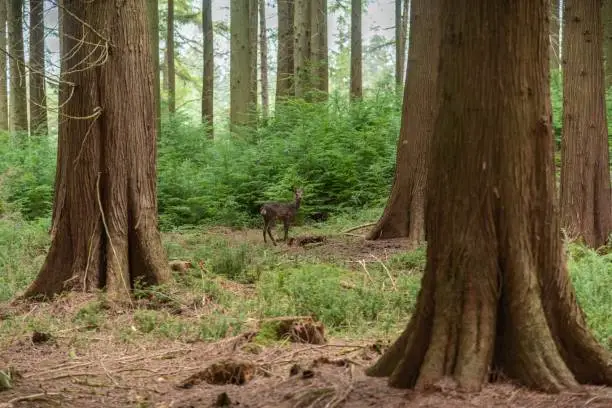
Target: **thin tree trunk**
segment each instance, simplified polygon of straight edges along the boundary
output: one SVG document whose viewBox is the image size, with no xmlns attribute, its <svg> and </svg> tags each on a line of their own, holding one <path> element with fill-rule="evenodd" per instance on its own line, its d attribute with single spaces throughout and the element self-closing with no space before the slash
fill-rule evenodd
<svg viewBox="0 0 612 408">
<path fill-rule="evenodd" d="M 276 106 L 284 98 L 294 95 L 293 85 L 294 65 L 294 0 L 277 0 L 278 16 L 278 38 L 277 61 L 276 103 Z"/>
<path fill-rule="evenodd" d="M 551 0 L 551 16 L 550 45 L 549 49 L 550 51 L 549 55 L 550 65 L 551 69 L 561 69 L 560 51 L 561 43 L 559 34 L 560 30 L 560 7 L 559 0 Z"/>
<path fill-rule="evenodd" d="M 605 61 L 605 85 L 608 90 L 612 85 L 612 0 L 603 0 L 602 17 L 604 29 L 604 43 L 603 45 Z"/>
<path fill-rule="evenodd" d="M 402 14 L 402 0 L 395 0 L 395 43 L 396 49 L 395 78 L 396 86 L 401 88 L 403 84 L 405 45 L 405 39 L 402 27 L 403 23 Z"/>
<path fill-rule="evenodd" d="M 600 2 L 595 0 L 580 1 L 572 0 L 565 0 L 564 19 L 564 104 L 561 175 L 561 209 L 563 224 L 570 238 L 582 238 L 590 247 L 597 247 L 604 244 L 612 230 L 612 199 L 610 183 L 609 157 L 602 48 L 603 30 L 600 13 Z"/>
<path fill-rule="evenodd" d="M 439 102 L 436 95 L 439 58 L 439 45 L 441 35 L 439 1 L 435 0 L 432 5 L 426 0 L 413 0 L 410 29 L 410 43 L 408 55 L 410 69 L 407 73 L 404 94 L 402 122 L 397 147 L 396 169 L 394 183 L 383 215 L 368 235 L 368 239 L 384 239 L 408 237 L 410 248 L 425 242 L 425 217 L 428 167 L 429 163 L 429 145 L 432 137 Z"/>
<path fill-rule="evenodd" d="M 329 85 L 328 64 L 327 24 L 327 0 L 316 0 L 311 3 L 310 32 L 310 55 L 308 64 L 311 68 L 311 81 L 312 90 L 316 92 L 313 94 L 314 100 L 321 101 L 327 99 Z"/>
<path fill-rule="evenodd" d="M 26 72 L 24 54 L 23 23 L 23 0 L 7 0 L 8 43 L 10 86 L 9 123 L 11 131 L 28 131 L 28 107 L 26 95 Z"/>
<path fill-rule="evenodd" d="M 202 7 L 203 13 L 202 28 L 204 37 L 203 68 L 202 112 L 202 120 L 209 125 L 209 139 L 214 137 L 213 125 L 214 91 L 214 51 L 212 13 L 212 0 L 202 0 Z"/>
<path fill-rule="evenodd" d="M 352 99 L 362 99 L 362 34 L 361 30 L 362 12 L 362 0 L 352 0 L 351 9 L 351 67 L 350 94 Z"/>
<path fill-rule="evenodd" d="M 251 57 L 249 35 L 249 0 L 232 0 L 230 10 L 231 16 L 230 29 L 231 33 L 230 54 L 230 124 L 233 131 L 237 131 L 240 126 L 249 124 L 249 105 L 251 90 L 251 83 L 250 76 L 252 71 L 250 67 Z"/>
<path fill-rule="evenodd" d="M 294 47 L 294 74 L 293 79 L 295 96 L 299 98 L 305 98 L 308 92 L 310 92 L 312 84 L 311 71 L 309 63 L 311 52 L 311 43 L 310 39 L 311 35 L 311 20 L 310 16 L 311 2 L 307 0 L 294 0 L 294 36 L 295 40 Z"/>
<path fill-rule="evenodd" d="M 176 109 L 176 96 L 175 73 L 174 29 L 174 0 L 168 0 L 167 34 L 166 43 L 167 84 L 168 90 L 168 108 L 170 113 L 174 113 Z"/>
<path fill-rule="evenodd" d="M 161 105 L 160 72 L 159 42 L 160 38 L 159 33 L 159 7 L 158 0 L 148 0 L 147 3 L 148 23 L 149 27 L 149 34 L 151 41 L 151 50 L 154 73 L 154 91 L 155 101 L 156 133 L 158 137 L 161 129 Z"/>
<path fill-rule="evenodd" d="M 261 93 L 262 117 L 264 121 L 267 120 L 269 113 L 269 100 L 268 77 L 268 54 L 266 24 L 266 16 L 265 9 L 266 5 L 265 0 L 260 0 L 259 5 L 260 31 L 260 47 Z"/>
<path fill-rule="evenodd" d="M 47 121 L 46 85 L 45 82 L 45 46 L 44 41 L 45 37 L 44 20 L 44 0 L 30 0 L 30 4 L 29 51 L 29 62 L 30 116 L 30 128 L 32 134 L 46 135 L 48 127 Z"/>
<path fill-rule="evenodd" d="M 416 309 L 405 331 L 375 365 L 368 370 L 369 375 L 388 376 L 392 386 L 428 389 L 447 378 L 441 386 L 471 391 L 479 390 L 492 372 L 500 371 L 525 386 L 550 392 L 577 388 L 577 382 L 612 384 L 612 367 L 608 362 L 612 356 L 596 343 L 577 315 L 579 311 L 564 262 L 555 201 L 552 128 L 550 121 L 549 64 L 549 2 L 525 0 L 502 4 L 488 0 L 441 0 L 442 34 L 439 71 L 439 113 L 433 133 L 428 181 L 427 262 Z M 497 84 L 491 87 L 473 86 L 476 84 Z"/>
<path fill-rule="evenodd" d="M 65 87 L 60 94 L 62 118 L 59 131 L 58 152 L 58 176 L 55 193 L 55 230 L 49 251 L 39 275 L 25 292 L 24 297 L 43 295 L 48 297 L 67 289 L 92 291 L 105 287 L 111 299 L 127 299 L 136 281 L 140 280 L 145 284 L 159 284 L 168 280 L 170 275 L 157 225 L 156 164 L 156 139 L 151 126 L 155 113 L 153 82 L 154 74 L 151 64 L 151 46 L 148 33 L 145 3 L 139 0 L 114 0 L 95 2 L 87 0 L 64 0 L 63 32 L 61 69 L 65 80 L 74 84 L 69 99 Z M 73 69 L 78 65 L 91 67 L 84 70 Z M 129 92 L 125 92 L 125 84 L 130 84 Z M 93 66 L 101 60 L 106 61 L 101 65 Z M 105 52 L 112 45 L 112 53 Z"/>
<path fill-rule="evenodd" d="M 8 111 L 8 98 L 7 79 L 8 81 L 7 72 L 7 55 L 0 51 L 0 130 L 9 130 Z M 7 31 L 6 27 L 7 19 L 7 4 L 5 0 L 0 0 L 0 50 L 7 50 Z"/>
<path fill-rule="evenodd" d="M 257 110 L 258 82 L 257 80 L 258 76 L 258 67 L 257 63 L 258 55 L 258 15 L 259 17 L 258 8 L 259 0 L 249 0 L 249 43 L 250 63 L 249 65 L 251 70 L 250 77 L 249 109 L 252 114 L 250 119 L 255 119 Z"/>
</svg>

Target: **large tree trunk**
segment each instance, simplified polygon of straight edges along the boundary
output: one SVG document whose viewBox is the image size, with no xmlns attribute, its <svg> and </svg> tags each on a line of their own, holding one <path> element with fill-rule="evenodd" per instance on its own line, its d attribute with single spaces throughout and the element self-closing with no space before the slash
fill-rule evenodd
<svg viewBox="0 0 612 408">
<path fill-rule="evenodd" d="M 260 48 L 261 92 L 262 117 L 265 121 L 269 114 L 269 100 L 268 77 L 268 54 L 266 20 L 266 12 L 265 14 L 266 2 L 262 0 L 259 3 L 260 33 Z"/>
<path fill-rule="evenodd" d="M 443 14 L 439 78 L 440 106 L 432 141 L 429 181 L 427 226 L 429 231 L 426 268 L 415 312 L 403 334 L 367 373 L 378 376 L 389 376 L 392 386 L 426 388 L 447 377 L 464 390 L 479 390 L 492 371 L 500 371 L 526 386 L 550 392 L 576 387 L 578 383 L 612 384 L 611 356 L 593 338 L 582 321 L 564 261 L 554 197 L 553 148 L 550 108 L 548 47 L 549 41 L 549 1 L 517 0 L 511 4 L 488 1 L 443 0 L 440 9 Z M 474 86 L 475 82 L 496 86 Z"/>
<path fill-rule="evenodd" d="M 549 47 L 550 53 L 549 57 L 551 69 L 560 69 L 560 49 L 561 43 L 559 34 L 560 30 L 560 7 L 559 0 L 551 0 L 550 45 Z"/>
<path fill-rule="evenodd" d="M 600 2 L 595 0 L 578 1 L 574 0 L 565 0 L 563 40 L 564 44 L 564 71 L 563 135 L 561 150 L 561 209 L 563 224 L 570 238 L 582 238 L 589 246 L 596 247 L 604 244 L 612 230 L 612 200 L 610 184 L 609 158 L 602 47 L 603 30 L 600 15 Z"/>
<path fill-rule="evenodd" d="M 174 28 L 174 0 L 168 0 L 167 32 L 166 45 L 166 56 L 167 74 L 168 104 L 168 109 L 170 113 L 174 113 L 176 109 L 176 96 L 175 73 Z"/>
<path fill-rule="evenodd" d="M 88 0 L 65 0 L 62 10 L 63 30 L 61 70 L 64 81 L 59 95 L 63 119 L 60 124 L 58 147 L 58 166 L 55 195 L 54 234 L 45 262 L 37 278 L 25 292 L 24 297 L 40 295 L 51 296 L 68 288 L 91 291 L 105 286 L 111 298 L 119 299 L 126 298 L 137 279 L 147 284 L 159 284 L 169 279 L 170 274 L 157 226 L 156 167 L 156 141 L 154 93 L 154 73 L 151 64 L 151 48 L 148 33 L 145 3 L 139 0 L 113 0 L 92 2 Z M 76 65 L 89 67 L 84 70 L 75 69 Z M 125 93 L 125 84 L 130 84 L 130 91 Z"/>
<path fill-rule="evenodd" d="M 230 54 L 230 123 L 232 130 L 237 130 L 238 126 L 249 124 L 249 106 L 251 87 L 251 79 L 250 81 L 251 70 L 250 66 L 251 58 L 249 35 L 249 0 L 235 0 L 231 2 L 230 13 L 230 29 L 231 33 Z"/>
<path fill-rule="evenodd" d="M 151 41 L 151 46 L 152 60 L 154 72 L 154 85 L 155 107 L 155 112 L 157 132 L 158 137 L 161 127 L 161 100 L 160 77 L 159 38 L 160 40 L 159 31 L 159 7 L 158 0 L 147 0 L 147 7 L 149 30 L 149 34 Z"/>
<path fill-rule="evenodd" d="M 396 53 L 395 70 L 395 82 L 398 89 L 403 85 L 405 42 L 402 20 L 402 0 L 395 0 L 395 49 Z"/>
<path fill-rule="evenodd" d="M 24 55 L 24 43 L 22 26 L 23 20 L 23 0 L 7 0 L 8 44 L 9 63 L 10 87 L 9 124 L 11 131 L 28 131 L 28 111 L 26 93 L 26 71 Z"/>
<path fill-rule="evenodd" d="M 605 81 L 606 89 L 609 89 L 612 84 L 612 0 L 603 0 L 602 13 L 602 17 L 604 28 L 604 41 L 603 48 L 604 46 L 605 66 Z"/>
<path fill-rule="evenodd" d="M 8 98 L 7 79 L 8 81 L 7 72 L 7 55 L 0 51 L 0 130 L 8 130 L 9 126 L 8 119 Z M 0 0 L 0 50 L 7 50 L 7 32 L 6 28 L 7 18 L 7 4 L 5 0 Z"/>
<path fill-rule="evenodd" d="M 309 63 L 311 52 L 310 46 L 311 28 L 310 10 L 312 6 L 310 0 L 294 0 L 294 37 L 295 41 L 294 46 L 294 74 L 293 79 L 295 96 L 299 98 L 305 98 L 307 93 L 311 90 L 312 85 L 311 70 Z"/>
<path fill-rule="evenodd" d="M 278 37 L 277 60 L 276 100 L 276 105 L 284 98 L 294 95 L 293 85 L 294 65 L 294 0 L 278 0 L 277 4 L 278 12 Z"/>
<path fill-rule="evenodd" d="M 315 100 L 321 101 L 327 99 L 329 86 L 328 61 L 327 26 L 327 0 L 316 0 L 312 2 L 311 9 L 310 32 L 311 36 L 310 41 L 310 51 L 309 64 L 312 68 L 311 78 L 314 92 L 313 96 Z"/>
<path fill-rule="evenodd" d="M 408 237 L 412 247 L 425 241 L 426 182 L 429 159 L 429 146 L 433 131 L 439 102 L 436 95 L 437 77 L 439 58 L 440 26 L 439 21 L 440 17 L 439 0 L 428 1 L 424 0 L 413 0 L 411 16 L 411 26 L 410 43 L 408 55 L 410 68 L 407 73 L 404 94 L 402 122 L 397 147 L 396 169 L 394 183 L 385 209 L 381 218 L 368 235 L 367 239 L 383 239 Z"/>
<path fill-rule="evenodd" d="M 362 34 L 361 30 L 362 12 L 362 0 L 352 0 L 351 7 L 351 69 L 350 73 L 351 77 L 350 84 L 350 94 L 352 99 L 362 99 Z"/>
<path fill-rule="evenodd" d="M 212 9 L 212 0 L 202 0 L 202 6 L 203 14 L 202 25 L 203 33 L 204 37 L 203 68 L 202 110 L 202 120 L 210 126 L 208 136 L 212 139 L 214 134 L 213 130 L 214 84 L 214 63 Z"/>
<path fill-rule="evenodd" d="M 29 53 L 29 67 L 30 129 L 33 134 L 46 135 L 48 126 L 47 121 L 46 87 L 45 80 L 45 46 L 44 41 L 45 37 L 44 18 L 44 0 L 30 0 Z"/>
</svg>

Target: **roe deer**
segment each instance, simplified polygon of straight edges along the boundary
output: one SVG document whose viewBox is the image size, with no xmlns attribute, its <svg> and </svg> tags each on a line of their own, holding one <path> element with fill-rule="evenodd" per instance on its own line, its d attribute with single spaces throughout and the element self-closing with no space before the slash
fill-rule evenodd
<svg viewBox="0 0 612 408">
<path fill-rule="evenodd" d="M 284 225 L 284 241 L 287 241 L 289 226 L 293 220 L 299 208 L 303 192 L 303 189 L 294 189 L 295 199 L 294 203 L 284 203 L 272 202 L 263 204 L 260 210 L 260 213 L 264 220 L 263 235 L 265 244 L 267 243 L 266 236 L 266 232 L 270 237 L 274 245 L 277 243 L 271 233 L 271 227 L 275 225 L 275 220 L 278 219 L 282 220 Z"/>
</svg>

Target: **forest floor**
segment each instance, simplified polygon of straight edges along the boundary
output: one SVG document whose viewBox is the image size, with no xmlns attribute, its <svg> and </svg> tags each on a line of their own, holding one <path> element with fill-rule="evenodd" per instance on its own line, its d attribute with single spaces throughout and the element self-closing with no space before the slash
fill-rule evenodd
<svg viewBox="0 0 612 408">
<path fill-rule="evenodd" d="M 264 245 L 260 229 L 199 228 L 163 234 L 169 258 L 192 262 L 191 269 L 175 271 L 173 282 L 163 287 L 137 290 L 132 305 L 115 305 L 102 294 L 68 293 L 49 303 L 0 302 L 0 369 L 10 384 L 4 391 L 0 372 L 0 407 L 205 407 L 222 406 L 255 407 L 458 407 L 568 407 L 604 408 L 612 406 L 612 388 L 586 387 L 578 392 L 551 395 L 538 393 L 504 382 L 489 385 L 480 393 L 464 394 L 445 383 L 425 393 L 389 388 L 384 379 L 366 377 L 363 370 L 373 363 L 405 326 L 415 300 L 425 260 L 423 248 L 406 253 L 404 240 L 368 242 L 360 235 L 364 229 L 345 234 L 335 225 L 291 229 L 292 244 Z M 44 251 L 31 259 L 31 274 L 38 270 Z M 289 322 L 288 337 L 278 335 L 285 322 Z M 606 331 L 600 338 L 612 342 Z M 608 326 L 610 319 L 599 323 Z"/>
</svg>

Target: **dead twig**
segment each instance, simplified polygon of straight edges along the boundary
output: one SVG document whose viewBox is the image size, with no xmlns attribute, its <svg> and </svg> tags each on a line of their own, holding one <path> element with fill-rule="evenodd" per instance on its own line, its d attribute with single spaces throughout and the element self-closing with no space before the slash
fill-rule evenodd
<svg viewBox="0 0 612 408">
<path fill-rule="evenodd" d="M 397 291 L 397 287 L 395 281 L 392 276 L 389 270 L 382 260 L 381 260 L 376 256 L 374 254 L 370 254 L 371 258 L 372 257 L 381 264 L 386 273 L 390 280 L 392 284 L 394 291 Z"/>
<path fill-rule="evenodd" d="M 346 400 L 353 390 L 354 369 L 354 365 L 351 364 L 349 370 L 349 383 L 347 386 L 345 391 L 339 396 L 334 397 L 333 399 L 326 404 L 325 408 L 335 408 L 339 406 Z"/>
<path fill-rule="evenodd" d="M 94 364 L 93 362 L 85 362 L 81 363 L 65 363 L 50 369 L 43 371 L 24 375 L 24 378 L 29 378 L 43 375 L 45 374 L 54 373 L 65 370 L 70 370 L 76 368 L 87 366 Z"/>
<path fill-rule="evenodd" d="M 376 225 L 376 222 L 371 222 L 369 223 L 364 224 L 354 227 L 350 228 L 341 232 L 343 234 L 347 234 L 351 232 L 359 229 Z"/>
<path fill-rule="evenodd" d="M 362 267 L 365 273 L 369 279 L 371 283 L 374 283 L 374 281 L 372 277 L 368 271 L 364 260 L 359 260 L 358 262 Z"/>
<path fill-rule="evenodd" d="M 58 405 L 60 404 L 56 401 L 48 397 L 60 396 L 60 393 L 54 393 L 42 392 L 44 393 L 39 393 L 23 396 L 16 397 L 8 401 L 7 404 L 9 406 L 14 406 L 16 403 L 24 401 L 34 401 L 39 400 L 50 402 Z"/>
</svg>

